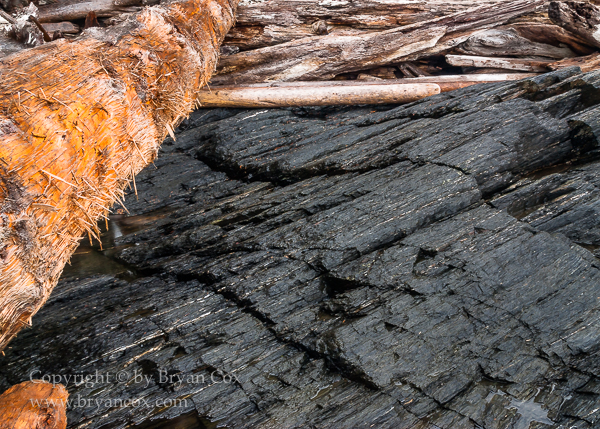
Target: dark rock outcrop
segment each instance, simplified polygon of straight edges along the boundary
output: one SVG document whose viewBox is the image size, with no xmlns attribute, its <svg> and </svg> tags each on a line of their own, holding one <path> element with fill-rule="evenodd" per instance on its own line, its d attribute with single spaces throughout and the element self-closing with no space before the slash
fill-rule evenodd
<svg viewBox="0 0 600 429">
<path fill-rule="evenodd" d="M 600 168 L 599 153 L 600 73 L 581 74 L 574 68 L 519 82 L 479 85 L 403 106 L 272 110 L 199 110 L 179 128 L 176 142 L 166 142 L 158 161 L 137 178 L 138 200 L 131 194 L 125 203 L 131 216 L 115 215 L 105 236 L 108 250 L 89 249 L 77 258 L 94 258 L 103 275 L 71 270 L 34 320 L 33 328 L 20 334 L 1 360 L 0 385 L 4 388 L 31 377 L 60 376 L 70 391 L 69 426 L 74 428 L 303 427 L 326 428 L 594 428 L 600 420 Z"/>
</svg>

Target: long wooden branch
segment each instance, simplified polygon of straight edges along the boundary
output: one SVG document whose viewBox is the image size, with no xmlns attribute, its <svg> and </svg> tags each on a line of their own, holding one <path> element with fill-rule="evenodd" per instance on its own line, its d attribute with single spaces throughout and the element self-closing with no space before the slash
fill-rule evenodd
<svg viewBox="0 0 600 429">
<path fill-rule="evenodd" d="M 199 102 L 202 107 L 273 107 L 370 104 L 397 104 L 415 101 L 441 92 L 440 86 L 434 83 L 392 83 L 363 85 L 352 82 L 345 82 L 345 85 L 335 85 L 335 82 L 326 82 L 329 84 L 297 86 L 247 87 L 215 87 L 200 92 Z"/>
<path fill-rule="evenodd" d="M 534 42 L 521 36 L 517 30 L 513 28 L 503 28 L 501 29 L 494 29 L 478 32 L 474 34 L 457 48 L 458 52 L 468 55 L 504 57 L 509 56 L 525 56 L 544 57 L 558 59 L 562 59 L 577 56 L 569 47 L 559 47 L 544 43 Z"/>
<path fill-rule="evenodd" d="M 31 324 L 31 317 L 47 299 L 82 235 L 96 236 L 98 219 L 107 215 L 109 207 L 122 197 L 124 188 L 132 177 L 153 160 L 163 139 L 195 105 L 197 93 L 210 77 L 217 60 L 219 46 L 234 20 L 237 0 L 180 0 L 148 8 L 130 17 L 122 24 L 108 29 L 90 28 L 83 37 L 72 43 L 62 39 L 0 60 L 0 227 L 0 351 L 22 327 Z"/>
<path fill-rule="evenodd" d="M 488 74 L 431 76 L 406 79 L 392 79 L 377 81 L 325 81 L 303 82 L 279 82 L 255 84 L 249 84 L 241 86 L 213 86 L 200 91 L 198 97 L 201 107 L 248 107 L 252 108 L 267 107 L 374 104 L 392 104 L 410 102 L 442 92 L 446 92 L 476 84 L 522 79 L 537 75 L 533 73 L 512 74 Z"/>
<path fill-rule="evenodd" d="M 475 8 L 448 16 L 395 29 L 377 32 L 365 32 L 339 33 L 296 40 L 278 45 L 227 56 L 221 59 L 218 68 L 218 75 L 213 78 L 212 84 L 234 84 L 280 80 L 286 81 L 315 79 L 320 80 L 332 79 L 337 74 L 350 72 L 406 60 L 412 60 L 444 51 L 465 41 L 475 31 L 491 28 L 500 25 L 510 19 L 529 12 L 544 4 L 544 0 L 514 0 Z"/>
</svg>

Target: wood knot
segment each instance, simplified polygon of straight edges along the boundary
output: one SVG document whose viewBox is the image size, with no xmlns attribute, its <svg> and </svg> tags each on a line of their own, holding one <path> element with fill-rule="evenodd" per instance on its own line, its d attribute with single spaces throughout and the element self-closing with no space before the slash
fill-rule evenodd
<svg viewBox="0 0 600 429">
<path fill-rule="evenodd" d="M 329 33 L 328 30 L 326 22 L 320 20 L 315 22 L 314 22 L 311 27 L 313 33 L 317 35 L 325 35 Z"/>
</svg>

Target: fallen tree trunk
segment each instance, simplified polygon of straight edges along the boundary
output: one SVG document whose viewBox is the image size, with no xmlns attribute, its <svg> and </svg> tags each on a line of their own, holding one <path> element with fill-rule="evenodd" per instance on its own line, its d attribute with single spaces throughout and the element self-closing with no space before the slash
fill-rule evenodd
<svg viewBox="0 0 600 429">
<path fill-rule="evenodd" d="M 403 79 L 395 79 L 372 81 L 323 81 L 301 82 L 276 82 L 264 84 L 250 84 L 242 86 L 213 86 L 199 91 L 198 100 L 201 107 L 248 107 L 253 108 L 264 107 L 375 104 L 405 103 L 442 92 L 446 92 L 480 83 L 484 83 L 523 79 L 537 74 L 516 74 L 486 74 L 443 76 L 431 76 Z"/>
<path fill-rule="evenodd" d="M 445 51 L 465 41 L 473 32 L 498 26 L 513 18 L 532 11 L 544 3 L 544 0 L 516 0 L 475 8 L 448 16 L 395 29 L 377 32 L 358 32 L 338 33 L 301 39 L 277 45 L 231 55 L 222 58 L 218 67 L 218 75 L 213 78 L 212 83 L 221 85 L 283 80 L 283 81 L 316 79 L 321 80 L 331 79 L 338 74 L 345 73 L 407 60 L 413 60 Z"/>
<path fill-rule="evenodd" d="M 94 236 L 97 232 L 96 220 L 107 215 L 110 206 L 119 200 L 130 179 L 154 159 L 162 140 L 195 105 L 197 92 L 207 81 L 215 67 L 220 43 L 233 23 L 236 0 L 182 0 L 144 9 L 141 13 L 130 17 L 122 24 L 108 29 L 90 28 L 83 38 L 71 43 L 63 39 L 0 60 L 0 239 L 0 351 L 22 327 L 31 324 L 31 317 L 46 300 L 83 234 Z"/>
<path fill-rule="evenodd" d="M 66 407 L 68 392 L 62 385 L 55 385 L 38 380 L 34 380 L 21 383 L 10 388 L 0 396 L 0 427 L 14 429 L 65 429 L 67 424 Z"/>
</svg>

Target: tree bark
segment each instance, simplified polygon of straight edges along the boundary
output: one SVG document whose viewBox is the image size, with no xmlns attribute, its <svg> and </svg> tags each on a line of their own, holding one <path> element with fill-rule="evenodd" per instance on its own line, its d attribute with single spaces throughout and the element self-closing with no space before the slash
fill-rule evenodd
<svg viewBox="0 0 600 429">
<path fill-rule="evenodd" d="M 67 424 L 66 409 L 66 403 L 68 396 L 67 390 L 61 385 L 55 385 L 38 380 L 34 380 L 21 383 L 10 388 L 0 396 L 0 427 L 14 429 L 65 429 Z"/>
<path fill-rule="evenodd" d="M 305 38 L 277 45 L 222 57 L 218 67 L 218 74 L 211 82 L 215 84 L 236 84 L 277 80 L 287 81 L 317 79 L 323 80 L 332 78 L 338 74 L 366 69 L 401 61 L 412 60 L 446 51 L 468 39 L 473 32 L 498 26 L 513 18 L 532 11 L 544 3 L 544 0 L 515 0 L 475 8 L 448 16 L 390 30 L 375 32 L 367 32 L 357 31 Z"/>
<path fill-rule="evenodd" d="M 121 196 L 130 179 L 154 159 L 162 140 L 195 105 L 197 93 L 210 77 L 217 61 L 219 45 L 233 23 L 237 0 L 182 0 L 144 9 L 141 13 L 130 17 L 122 24 L 108 29 L 90 28 L 85 36 L 72 43 L 62 39 L 0 60 L 0 228 L 0 350 L 23 326 L 31 323 L 31 317 L 45 302 L 83 234 L 96 235 L 96 223 Z"/>
</svg>

